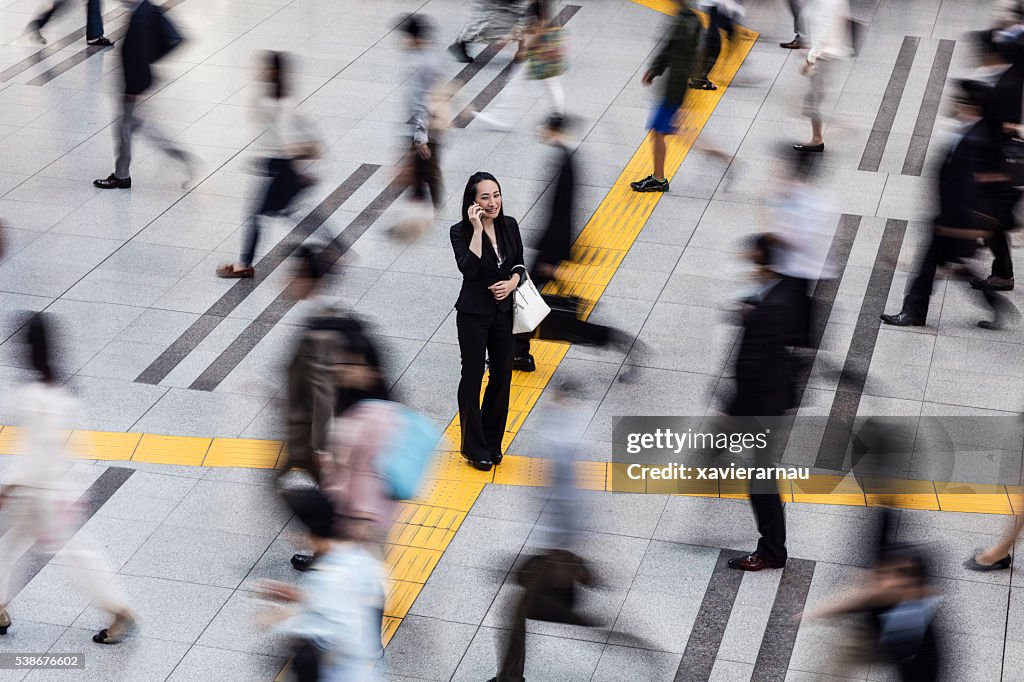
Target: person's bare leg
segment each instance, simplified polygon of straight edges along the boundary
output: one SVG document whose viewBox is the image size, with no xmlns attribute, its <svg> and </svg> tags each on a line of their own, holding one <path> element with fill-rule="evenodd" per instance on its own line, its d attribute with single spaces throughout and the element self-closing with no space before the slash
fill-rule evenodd
<svg viewBox="0 0 1024 682">
<path fill-rule="evenodd" d="M 812 138 L 809 144 L 812 145 L 823 144 L 823 120 L 819 117 L 811 117 L 812 134 Z"/>
<path fill-rule="evenodd" d="M 1014 523 L 1010 532 L 1006 534 L 998 544 L 989 549 L 984 551 L 977 555 L 976 559 L 977 563 L 984 565 L 991 565 L 1003 559 L 1011 554 L 1016 541 L 1024 528 L 1024 515 L 1020 515 L 1015 517 Z"/>
<path fill-rule="evenodd" d="M 653 155 L 654 169 L 653 176 L 658 180 L 663 181 L 667 179 L 665 173 L 666 143 L 664 134 L 655 132 L 653 138 Z"/>
</svg>

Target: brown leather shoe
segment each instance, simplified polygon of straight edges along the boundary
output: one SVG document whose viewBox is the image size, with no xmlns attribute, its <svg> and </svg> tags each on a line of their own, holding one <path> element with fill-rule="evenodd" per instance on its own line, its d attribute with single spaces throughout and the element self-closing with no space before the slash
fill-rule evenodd
<svg viewBox="0 0 1024 682">
<path fill-rule="evenodd" d="M 785 43 L 779 43 L 780 47 L 787 49 L 792 49 L 796 50 L 801 49 L 805 46 L 802 41 L 799 37 L 795 37 L 794 39 L 789 42 Z"/>
<path fill-rule="evenodd" d="M 250 278 L 254 277 L 254 268 L 250 266 L 238 266 L 231 264 L 226 264 L 217 268 L 216 273 L 218 277 L 223 278 L 233 279 Z"/>
<path fill-rule="evenodd" d="M 768 560 L 756 553 L 741 557 L 735 557 L 728 560 L 727 564 L 729 568 L 739 570 L 754 572 L 766 569 L 774 569 L 785 568 L 786 561 Z"/>
</svg>

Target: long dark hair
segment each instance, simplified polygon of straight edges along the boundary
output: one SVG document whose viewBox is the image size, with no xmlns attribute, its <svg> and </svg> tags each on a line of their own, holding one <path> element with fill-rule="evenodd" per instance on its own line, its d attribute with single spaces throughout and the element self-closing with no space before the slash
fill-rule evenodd
<svg viewBox="0 0 1024 682">
<path fill-rule="evenodd" d="M 502 198 L 501 207 L 498 214 L 494 220 L 495 233 L 500 251 L 505 258 L 511 257 L 512 241 L 506 229 L 504 210 L 504 199 L 499 181 L 491 174 L 483 171 L 479 171 L 472 174 L 467 182 L 464 192 L 461 212 L 462 222 L 462 230 L 467 242 L 472 238 L 473 229 L 468 214 L 469 207 L 475 202 L 476 190 L 479 183 L 486 180 L 494 182 L 498 187 L 498 191 Z"/>
<path fill-rule="evenodd" d="M 268 67 L 272 74 L 271 82 L 274 98 L 278 100 L 288 96 L 286 69 L 287 58 L 283 52 L 277 51 L 267 51 L 267 61 Z"/>
<path fill-rule="evenodd" d="M 53 383 L 55 378 L 50 361 L 51 357 L 51 349 L 48 318 L 45 314 L 40 312 L 32 315 L 27 323 L 26 336 L 30 364 L 39 374 L 39 378 L 45 383 Z"/>
</svg>

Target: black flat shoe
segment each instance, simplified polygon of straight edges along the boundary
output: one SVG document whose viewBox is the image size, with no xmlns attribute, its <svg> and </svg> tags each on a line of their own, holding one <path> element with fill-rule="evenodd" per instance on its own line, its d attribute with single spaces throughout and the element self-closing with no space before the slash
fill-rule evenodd
<svg viewBox="0 0 1024 682">
<path fill-rule="evenodd" d="M 474 460 L 464 453 L 461 453 L 462 457 L 472 466 L 478 470 L 486 472 L 491 470 L 493 463 L 491 460 Z"/>
<path fill-rule="evenodd" d="M 794 144 L 793 149 L 799 152 L 812 153 L 822 153 L 825 148 L 824 142 L 818 144 Z"/>
<path fill-rule="evenodd" d="M 297 570 L 304 572 L 311 570 L 315 564 L 316 558 L 314 555 L 294 554 L 290 561 L 291 565 Z"/>
<path fill-rule="evenodd" d="M 132 182 L 130 177 L 122 179 L 117 177 L 113 174 L 112 174 L 106 178 L 94 180 L 94 186 L 101 189 L 124 189 L 131 188 Z"/>
<path fill-rule="evenodd" d="M 1008 569 L 1011 565 L 1012 561 L 1012 556 L 1009 555 L 992 564 L 984 564 L 978 563 L 975 556 L 970 557 L 967 561 L 964 562 L 964 567 L 969 570 L 977 572 L 985 572 Z"/>
<path fill-rule="evenodd" d="M 513 358 L 513 369 L 517 371 L 528 372 L 534 372 L 536 369 L 535 360 L 532 355 L 527 355 Z"/>
<path fill-rule="evenodd" d="M 879 318 L 885 323 L 894 326 L 925 326 L 925 321 L 914 317 L 905 312 L 902 311 L 894 315 L 888 314 L 882 314 Z"/>
<path fill-rule="evenodd" d="M 500 465 L 503 459 L 503 454 L 499 452 L 492 455 L 491 460 L 494 466 Z"/>
</svg>

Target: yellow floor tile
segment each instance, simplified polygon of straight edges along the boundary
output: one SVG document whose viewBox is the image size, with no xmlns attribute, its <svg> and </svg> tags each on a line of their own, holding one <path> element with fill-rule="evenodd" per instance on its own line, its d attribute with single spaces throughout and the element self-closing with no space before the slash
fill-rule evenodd
<svg viewBox="0 0 1024 682">
<path fill-rule="evenodd" d="M 132 461 L 150 462 L 154 463 L 197 466 L 201 465 L 212 442 L 209 438 L 186 437 L 145 434 L 141 439 L 132 457 Z"/>
<path fill-rule="evenodd" d="M 20 444 L 20 431 L 17 427 L 11 426 L 4 426 L 0 431 L 0 454 L 9 455 L 18 454 L 17 449 Z"/>
<path fill-rule="evenodd" d="M 718 481 L 694 480 L 649 480 L 647 484 L 647 492 L 652 493 L 704 497 L 719 497 L 720 493 Z"/>
<path fill-rule="evenodd" d="M 608 464 L 604 462 L 579 461 L 575 463 L 575 481 L 578 488 L 586 490 L 595 490 L 602 491 L 606 490 L 608 473 Z"/>
<path fill-rule="evenodd" d="M 749 499 L 749 481 L 743 480 L 730 480 L 718 480 L 719 486 L 720 497 L 726 499 Z M 793 496 L 791 484 L 790 480 L 778 480 L 777 485 L 782 502 L 789 502 L 793 501 Z"/>
<path fill-rule="evenodd" d="M 489 472 L 482 472 L 469 465 L 466 459 L 457 452 L 438 452 L 424 474 L 425 478 L 443 480 L 466 481 L 481 483 L 493 482 L 493 469 Z"/>
<path fill-rule="evenodd" d="M 400 618 L 389 617 L 385 616 L 383 620 L 382 631 L 382 645 L 386 647 L 393 637 L 402 621 Z"/>
<path fill-rule="evenodd" d="M 861 483 L 866 495 L 868 506 L 886 506 L 903 509 L 940 510 L 934 484 L 930 481 L 863 479 Z"/>
<path fill-rule="evenodd" d="M 545 486 L 549 484 L 550 478 L 550 461 L 542 458 L 517 456 L 505 456 L 499 466 L 495 467 L 494 483 L 506 485 L 533 486 Z"/>
<path fill-rule="evenodd" d="M 442 555 L 440 551 L 431 550 L 393 545 L 386 545 L 385 562 L 388 568 L 388 577 L 394 580 L 398 580 L 419 583 L 425 583 Z"/>
<path fill-rule="evenodd" d="M 612 462 L 609 467 L 608 480 L 608 484 L 607 489 L 612 492 L 629 493 L 641 493 L 646 492 L 646 483 L 643 479 L 635 480 L 629 477 L 628 470 L 628 464 L 620 462 Z"/>
<path fill-rule="evenodd" d="M 812 474 L 808 480 L 792 480 L 792 485 L 795 503 L 829 504 L 853 506 L 866 506 L 866 500 L 865 495 L 856 479 L 852 476 L 848 477 L 816 474 Z"/>
<path fill-rule="evenodd" d="M 86 431 L 74 431 L 71 435 L 68 446 L 72 456 L 89 459 L 102 460 L 115 460 L 126 461 L 131 459 L 134 452 L 143 435 L 139 433 L 106 432 Z"/>
<path fill-rule="evenodd" d="M 423 586 L 421 583 L 387 579 L 385 583 L 385 605 L 384 616 L 404 619 Z"/>
<path fill-rule="evenodd" d="M 274 468 L 284 447 L 284 443 L 280 441 L 216 438 L 212 443 L 203 462 L 203 466 L 218 467 Z"/>
<path fill-rule="evenodd" d="M 1005 486 L 1012 509 L 1013 513 L 1018 514 L 1024 514 L 1024 487 L 1020 486 L 1011 486 Z"/>
<path fill-rule="evenodd" d="M 444 507 L 461 511 L 469 511 L 485 484 L 465 481 L 451 481 L 428 479 L 423 482 L 415 501 L 427 505 L 435 507 Z"/>
<path fill-rule="evenodd" d="M 993 485 L 935 482 L 935 488 L 937 493 L 940 509 L 944 511 L 951 511 L 996 514 L 1013 514 L 1013 509 L 1004 486 Z"/>
</svg>

